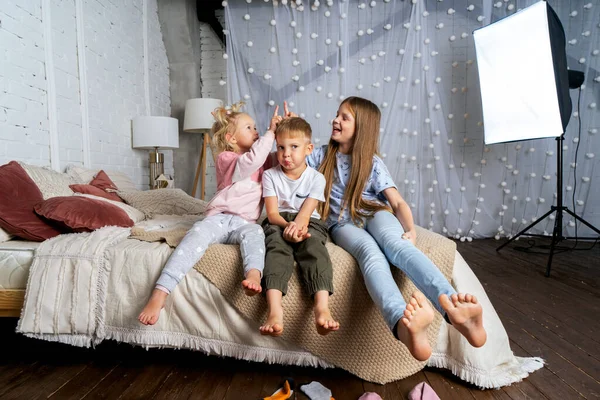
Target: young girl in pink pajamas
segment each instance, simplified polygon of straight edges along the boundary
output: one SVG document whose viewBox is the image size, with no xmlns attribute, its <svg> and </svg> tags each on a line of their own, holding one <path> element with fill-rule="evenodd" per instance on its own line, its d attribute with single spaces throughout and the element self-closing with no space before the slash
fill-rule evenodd
<svg viewBox="0 0 600 400">
<path fill-rule="evenodd" d="M 156 323 L 168 295 L 202 257 L 209 245 L 217 243 L 239 244 L 243 261 L 245 279 L 241 283 L 247 295 L 251 296 L 261 292 L 261 279 L 264 266 L 265 238 L 262 227 L 255 223 L 261 213 L 263 206 L 261 182 L 263 171 L 278 162 L 270 154 L 274 141 L 274 131 L 281 118 L 276 107 L 269 130 L 260 138 L 254 121 L 248 114 L 238 111 L 244 103 L 233 104 L 230 111 L 220 106 L 212 113 L 216 120 L 212 128 L 213 142 L 219 153 L 216 164 L 218 191 L 208 205 L 205 219 L 194 224 L 174 251 L 164 267 L 148 302 L 138 317 L 140 322 L 147 325 L 152 325 Z"/>
</svg>

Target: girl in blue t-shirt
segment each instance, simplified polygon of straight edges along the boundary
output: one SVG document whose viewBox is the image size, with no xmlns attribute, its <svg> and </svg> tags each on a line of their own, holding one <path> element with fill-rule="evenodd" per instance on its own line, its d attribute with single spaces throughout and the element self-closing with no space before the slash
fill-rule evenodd
<svg viewBox="0 0 600 400">
<path fill-rule="evenodd" d="M 427 329 L 435 313 L 425 298 L 430 300 L 440 313 L 475 347 L 481 347 L 487 338 L 482 319 L 482 308 L 474 295 L 457 293 L 440 271 L 422 252 L 415 247 L 416 233 L 411 210 L 399 193 L 383 161 L 377 156 L 380 124 L 380 110 L 371 101 L 357 97 L 349 97 L 342 102 L 332 125 L 332 134 L 328 145 L 315 150 L 307 159 L 308 164 L 326 177 L 325 202 L 318 211 L 329 227 L 333 241 L 355 257 L 360 267 L 369 293 L 395 336 L 406 345 L 413 356 L 419 360 L 427 360 L 433 352 L 427 339 Z M 393 278 L 389 264 L 399 267 L 418 288 L 407 305 Z M 286 107 L 286 116 L 291 115 Z"/>
</svg>

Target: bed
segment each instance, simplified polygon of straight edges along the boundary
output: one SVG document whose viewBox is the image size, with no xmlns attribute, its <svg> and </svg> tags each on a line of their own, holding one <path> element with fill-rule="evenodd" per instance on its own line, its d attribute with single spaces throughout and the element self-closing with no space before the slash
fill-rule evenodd
<svg viewBox="0 0 600 400">
<path fill-rule="evenodd" d="M 448 369 L 462 379 L 483 388 L 495 388 L 517 382 L 543 366 L 542 359 L 515 357 L 510 349 L 508 337 L 482 286 L 456 249 L 454 242 L 430 231 L 420 229 L 417 245 L 431 258 L 458 290 L 475 294 L 483 305 L 488 341 L 482 348 L 475 349 L 438 315 L 427 334 L 435 352 L 427 362 L 416 362 L 401 343 L 395 340 L 367 294 L 356 262 L 349 254 L 331 242 L 327 244 L 333 263 L 336 292 L 331 301 L 332 310 L 342 324 L 341 330 L 325 337 L 316 336 L 309 299 L 303 293 L 295 276 L 283 304 L 286 309 L 286 329 L 282 338 L 261 336 L 257 328 L 264 319 L 266 304 L 262 296 L 245 297 L 240 289 L 241 271 L 239 248 L 233 245 L 212 245 L 201 261 L 185 278 L 170 296 L 157 324 L 145 327 L 136 320 L 145 303 L 164 264 L 180 239 L 195 221 L 201 218 L 206 203 L 190 197 L 177 188 L 151 191 L 126 190 L 118 192 L 132 210 L 126 212 L 136 224 L 132 227 L 107 226 L 87 233 L 62 234 L 41 242 L 11 240 L 0 243 L 0 316 L 20 316 L 17 331 L 30 337 L 78 346 L 94 346 L 105 340 L 114 340 L 144 347 L 169 347 L 195 350 L 215 355 L 262 362 L 308 366 L 343 368 L 368 381 L 385 383 L 411 375 L 427 365 Z M 25 166 L 27 172 L 46 199 L 56 196 L 69 196 L 68 185 L 71 180 L 56 172 Z M 405 297 L 412 289 L 408 280 L 397 274 L 396 279 Z M 76 177 L 81 182 L 89 182 L 95 175 L 91 171 L 80 171 Z M 128 184 L 121 175 L 113 175 L 120 187 Z"/>
<path fill-rule="evenodd" d="M 16 240 L 12 240 L 6 242 L 0 243 L 0 316 L 9 317 L 19 317 L 24 297 L 24 290 L 29 272 L 29 268 L 32 264 L 35 251 L 39 246 L 39 242 Z"/>
<path fill-rule="evenodd" d="M 326 346 L 338 346 L 336 351 L 327 351 L 297 337 L 280 339 L 260 335 L 258 329 L 261 320 L 244 310 L 231 295 L 232 288 L 238 288 L 238 279 L 231 288 L 215 286 L 202 272 L 191 271 L 169 298 L 156 326 L 143 326 L 136 319 L 173 247 L 164 242 L 133 239 L 131 229 L 107 227 L 91 233 L 62 235 L 40 244 L 32 260 L 25 301 L 17 330 L 27 336 L 79 346 L 92 346 L 109 339 L 145 347 L 169 347 L 196 350 L 210 354 L 254 361 L 320 367 L 341 367 L 364 379 L 381 384 L 408 376 L 424 367 L 425 363 L 417 363 L 409 357 L 396 361 L 387 354 L 371 354 L 368 348 L 356 352 L 356 357 L 336 357 L 347 338 L 336 339 L 335 334 L 328 335 Z M 484 325 L 488 333 L 488 341 L 481 349 L 474 349 L 449 325 L 441 323 L 432 337 L 434 352 L 426 365 L 448 369 L 464 380 L 483 388 L 496 388 L 519 381 L 544 364 L 542 359 L 515 357 L 510 349 L 508 337 L 483 288 L 460 254 L 455 249 L 452 281 L 459 291 L 467 289 L 479 298 L 484 309 Z M 234 245 L 215 245 L 206 253 L 207 263 L 232 264 L 232 270 L 240 270 L 238 250 Z M 185 232 L 186 223 L 179 217 L 163 217 L 157 220 L 144 221 L 145 228 L 157 226 L 170 232 Z M 381 319 L 380 335 L 392 336 Z M 358 294 L 337 291 L 336 296 L 355 298 Z M 378 361 L 365 368 L 357 368 L 371 357 Z M 365 305 L 374 318 L 381 318 L 372 305 Z M 12 257 L 26 257 L 22 249 L 13 253 Z M 309 312 L 303 317 L 309 327 L 312 316 Z M 344 326 L 353 326 L 346 317 Z M 364 285 L 355 275 L 356 285 Z M 389 341 L 381 343 L 387 349 Z"/>
</svg>

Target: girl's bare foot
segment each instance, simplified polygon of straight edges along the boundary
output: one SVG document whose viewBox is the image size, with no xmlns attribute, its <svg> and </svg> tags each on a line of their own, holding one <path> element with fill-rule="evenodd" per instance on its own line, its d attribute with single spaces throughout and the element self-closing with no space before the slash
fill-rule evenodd
<svg viewBox="0 0 600 400">
<path fill-rule="evenodd" d="M 261 273 L 256 269 L 252 269 L 246 274 L 246 279 L 242 281 L 242 287 L 244 288 L 245 294 L 249 296 L 253 296 L 257 294 L 262 292 L 261 281 Z"/>
<path fill-rule="evenodd" d="M 431 356 L 432 350 L 427 337 L 427 329 L 433 320 L 434 316 L 434 311 L 423 294 L 417 290 L 412 296 L 404 312 L 404 315 L 397 324 L 397 335 L 401 342 L 405 344 L 414 358 L 420 361 L 425 361 Z"/>
<path fill-rule="evenodd" d="M 458 294 L 453 294 L 450 299 L 446 294 L 440 295 L 438 299 L 442 307 L 446 312 L 452 324 L 469 342 L 474 347 L 480 347 L 485 344 L 487 337 L 486 331 L 483 326 L 482 309 L 475 296 L 468 294 L 460 293 Z"/>
<path fill-rule="evenodd" d="M 268 308 L 268 317 L 264 324 L 259 329 L 261 334 L 276 337 L 280 336 L 283 332 L 283 316 L 282 297 L 283 295 L 281 291 L 276 289 L 268 289 L 266 293 Z"/>
<path fill-rule="evenodd" d="M 158 321 L 161 309 L 163 308 L 165 302 L 168 295 L 167 293 L 163 291 L 158 289 L 154 289 L 151 296 L 146 305 L 138 317 L 138 320 L 142 323 L 146 325 L 154 325 Z"/>
</svg>

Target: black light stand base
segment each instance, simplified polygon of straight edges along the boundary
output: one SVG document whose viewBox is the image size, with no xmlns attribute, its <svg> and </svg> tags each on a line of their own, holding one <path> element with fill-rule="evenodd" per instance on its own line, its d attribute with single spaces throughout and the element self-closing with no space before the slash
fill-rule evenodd
<svg viewBox="0 0 600 400">
<path fill-rule="evenodd" d="M 495 250 L 499 251 L 504 247 L 524 234 L 530 229 L 551 214 L 556 211 L 553 232 L 551 238 L 550 251 L 545 276 L 549 278 L 553 256 L 558 244 L 562 241 L 569 238 L 563 236 L 562 232 L 563 218 L 563 213 L 566 212 L 595 232 L 600 236 L 600 230 L 595 227 L 580 217 L 563 205 L 562 186 L 562 157 L 563 151 L 562 142 L 564 139 L 564 135 L 556 138 L 557 144 L 557 206 L 551 206 L 551 209 L 542 216 L 522 230 Z M 527 236 L 547 237 L 543 235 L 536 235 L 532 234 Z"/>
<path fill-rule="evenodd" d="M 569 209 L 563 206 L 559 212 L 558 206 L 552 206 L 548 212 L 525 228 L 495 250 L 499 251 L 513 241 L 522 235 L 547 238 L 551 238 L 550 250 L 549 257 L 546 269 L 545 276 L 549 278 L 550 274 L 551 266 L 554 253 L 557 249 L 557 245 L 562 241 L 568 239 L 579 239 L 576 237 L 566 237 L 562 235 L 562 217 L 562 212 L 566 212 L 600 235 L 600 231 L 582 218 L 578 216 Z M 533 234 L 526 235 L 527 231 L 540 222 L 555 211 L 557 212 L 552 236 Z M 561 220 L 559 227 L 558 223 L 559 219 Z M 561 214 L 560 218 L 558 214 Z"/>
</svg>

